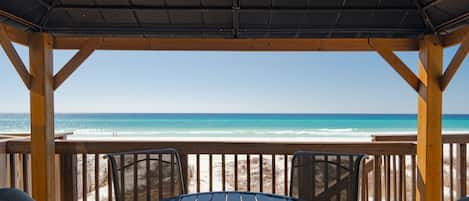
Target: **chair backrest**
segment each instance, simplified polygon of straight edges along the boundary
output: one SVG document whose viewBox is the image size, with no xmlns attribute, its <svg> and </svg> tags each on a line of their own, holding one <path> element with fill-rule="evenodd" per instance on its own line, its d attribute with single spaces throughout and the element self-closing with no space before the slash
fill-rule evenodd
<svg viewBox="0 0 469 201">
<path fill-rule="evenodd" d="M 358 201 L 358 196 L 359 177 L 361 162 L 366 156 L 362 154 L 348 154 L 322 153 L 299 151 L 294 154 L 292 164 L 290 188 L 290 196 L 306 201 Z"/>
<path fill-rule="evenodd" d="M 111 168 L 113 180 L 113 184 L 116 201 L 155 201 L 177 196 L 185 193 L 184 184 L 179 153 L 174 149 L 159 149 L 157 150 L 147 150 L 131 152 L 117 153 L 108 154 L 107 156 L 111 163 Z"/>
</svg>

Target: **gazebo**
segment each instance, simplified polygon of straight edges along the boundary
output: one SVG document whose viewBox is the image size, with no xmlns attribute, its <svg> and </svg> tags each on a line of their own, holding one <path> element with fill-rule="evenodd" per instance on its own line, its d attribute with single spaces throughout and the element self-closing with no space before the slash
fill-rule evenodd
<svg viewBox="0 0 469 201">
<path fill-rule="evenodd" d="M 12 0 L 0 2 L 0 40 L 2 47 L 30 93 L 31 139 L 29 143 L 31 154 L 32 196 L 38 201 L 54 201 L 57 190 L 55 155 L 58 144 L 54 140 L 54 93 L 95 50 L 143 50 L 156 51 L 160 50 L 233 51 L 376 51 L 403 79 L 415 91 L 418 102 L 418 131 L 416 147 L 417 165 L 416 199 L 420 201 L 440 200 L 442 196 L 442 96 L 469 51 L 469 3 L 465 0 L 343 0 L 337 1 L 325 0 L 154 0 Z M 54 49 L 74 49 L 79 50 L 54 76 L 52 60 Z M 419 51 L 419 71 L 416 76 L 393 51 Z M 19 57 L 12 42 L 29 47 L 29 69 Z M 458 44 L 459 48 L 447 67 L 443 68 L 443 49 Z"/>
</svg>

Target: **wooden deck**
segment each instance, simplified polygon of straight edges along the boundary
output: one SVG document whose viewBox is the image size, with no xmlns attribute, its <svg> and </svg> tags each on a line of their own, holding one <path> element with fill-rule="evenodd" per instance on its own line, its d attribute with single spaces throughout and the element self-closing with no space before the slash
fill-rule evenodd
<svg viewBox="0 0 469 201">
<path fill-rule="evenodd" d="M 364 200 L 381 200 L 385 201 L 398 200 L 416 200 L 416 151 L 415 136 L 375 136 L 373 142 L 365 143 L 358 142 L 318 143 L 278 142 L 234 142 L 174 141 L 86 141 L 56 140 L 56 174 L 60 175 L 58 181 L 60 191 L 57 196 L 62 200 L 86 200 L 91 195 L 106 200 L 113 197 L 112 192 L 108 187 L 110 179 L 107 169 L 110 165 L 102 156 L 106 153 L 135 150 L 165 148 L 171 147 L 177 149 L 181 155 L 188 192 L 229 191 L 265 192 L 283 195 L 287 195 L 289 190 L 288 186 L 291 156 L 296 150 L 303 150 L 327 152 L 363 153 L 369 154 L 363 169 L 360 194 Z M 466 173 L 467 161 L 467 145 L 469 141 L 469 134 L 445 135 L 443 141 L 444 158 L 443 167 L 444 172 L 442 189 L 444 200 L 455 200 L 462 195 L 466 195 L 467 177 Z M 30 145 L 28 140 L 20 140 L 0 141 L 0 153 L 5 153 L 0 160 L 1 168 L 7 169 L 5 179 L 1 184 L 22 189 L 27 192 L 31 191 Z"/>
</svg>

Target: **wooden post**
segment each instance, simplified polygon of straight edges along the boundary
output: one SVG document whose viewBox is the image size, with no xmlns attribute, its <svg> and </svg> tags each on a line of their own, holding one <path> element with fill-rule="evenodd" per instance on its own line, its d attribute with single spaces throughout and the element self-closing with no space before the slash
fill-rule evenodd
<svg viewBox="0 0 469 201">
<path fill-rule="evenodd" d="M 32 77 L 30 96 L 31 126 L 31 152 L 32 186 L 32 192 L 33 198 L 37 201 L 51 201 L 56 199 L 55 160 L 54 129 L 54 114 L 53 79 L 52 38 L 49 34 L 41 33 L 32 33 L 29 42 L 30 70 Z"/>
<path fill-rule="evenodd" d="M 423 84 L 419 87 L 418 110 L 418 125 L 417 148 L 417 167 L 418 171 L 417 188 L 417 194 L 416 196 L 418 201 L 436 201 L 441 199 L 442 171 L 442 163 L 441 159 L 442 155 L 442 126 L 442 92 L 439 80 L 442 74 L 442 46 L 438 44 L 437 39 L 433 36 L 427 35 L 420 41 L 419 60 L 419 77 Z"/>
</svg>

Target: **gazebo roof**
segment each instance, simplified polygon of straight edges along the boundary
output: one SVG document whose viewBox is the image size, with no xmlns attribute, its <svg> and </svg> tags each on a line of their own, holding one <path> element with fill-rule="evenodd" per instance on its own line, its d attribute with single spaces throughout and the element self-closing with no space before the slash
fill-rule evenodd
<svg viewBox="0 0 469 201">
<path fill-rule="evenodd" d="M 463 24 L 469 23 L 469 3 L 465 0 L 303 0 L 9 0 L 0 2 L 0 21 L 19 27 L 24 30 L 49 32 L 54 35 L 70 35 L 75 36 L 98 35 L 114 36 L 131 35 L 140 35 L 152 37 L 217 38 L 364 38 L 375 37 L 398 38 L 412 38 L 427 33 L 447 34 Z"/>
</svg>

